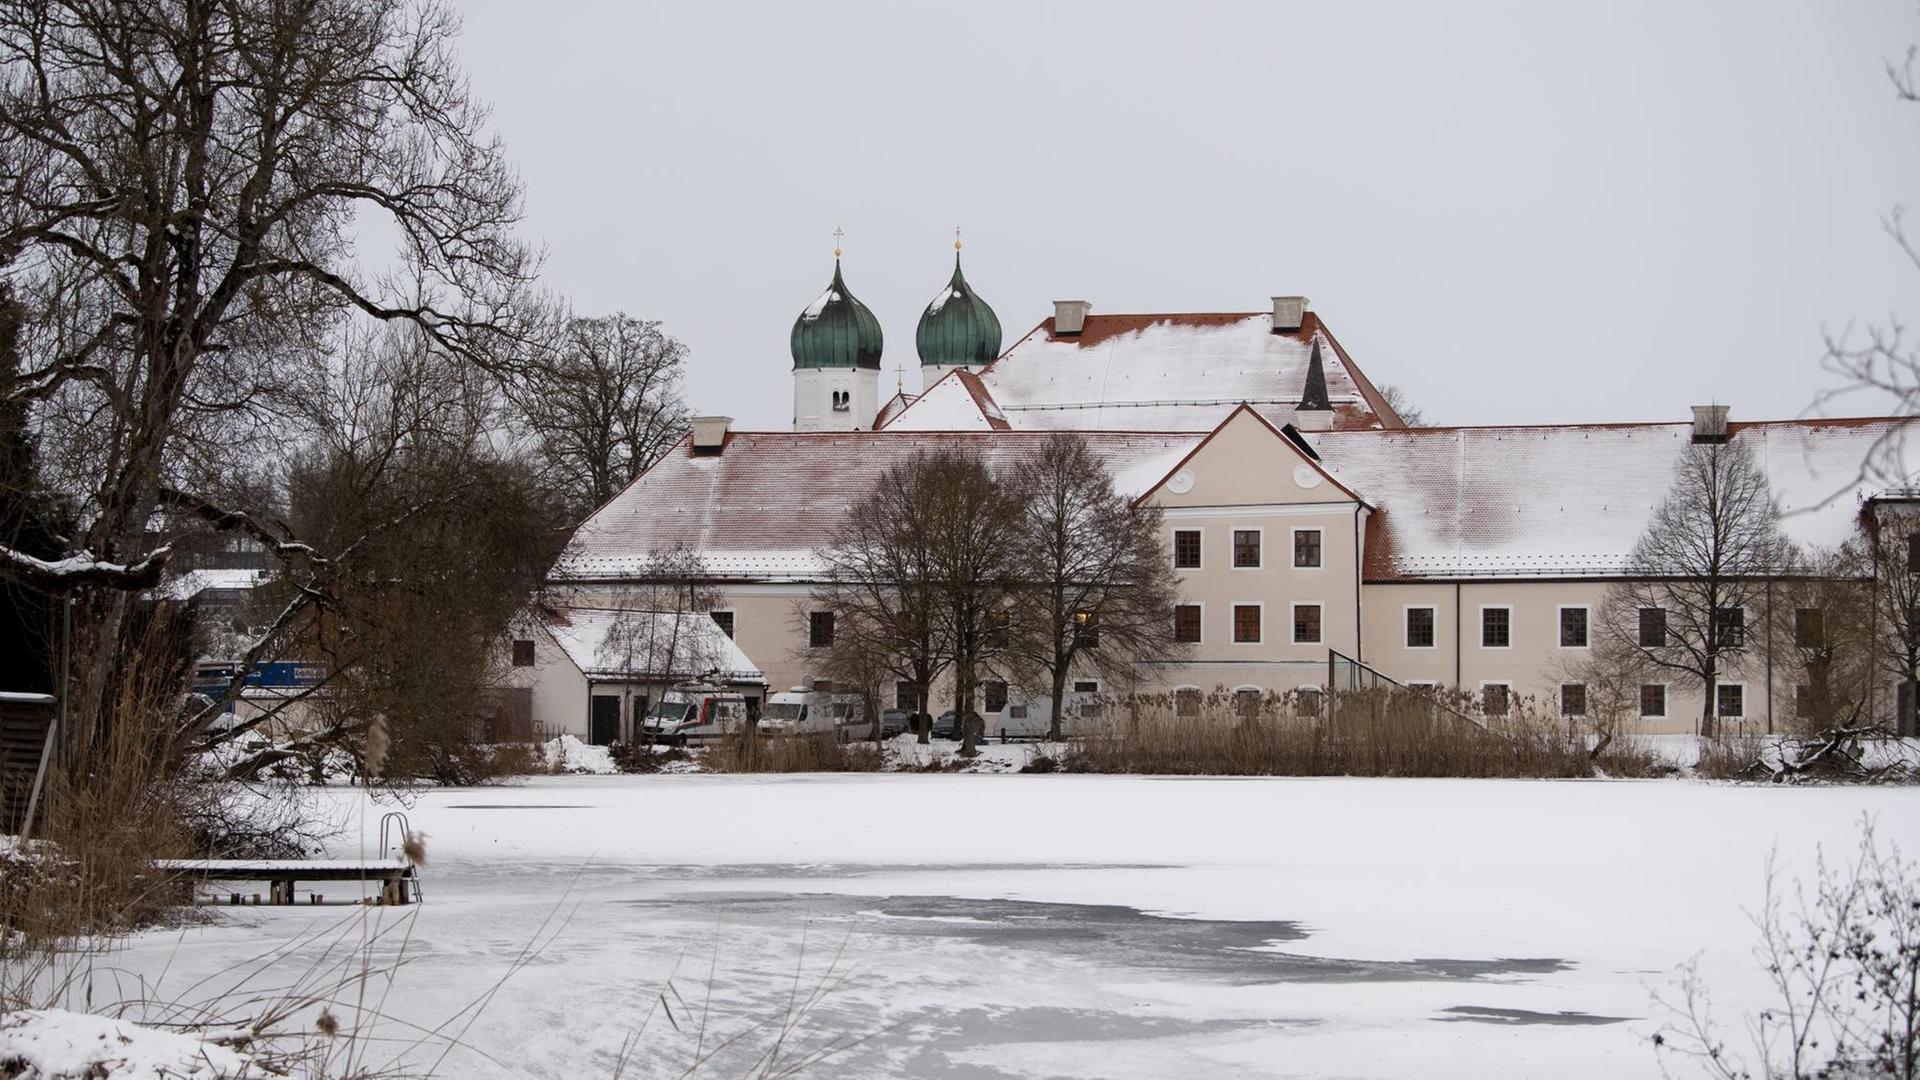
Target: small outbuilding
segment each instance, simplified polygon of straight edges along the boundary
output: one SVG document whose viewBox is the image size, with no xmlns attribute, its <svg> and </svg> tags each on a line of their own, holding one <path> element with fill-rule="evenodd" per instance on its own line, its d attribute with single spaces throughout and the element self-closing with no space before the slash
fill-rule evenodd
<svg viewBox="0 0 1920 1080">
<path fill-rule="evenodd" d="M 753 713 L 765 699 L 767 684 L 764 673 L 740 648 L 727 631 L 706 612 L 657 612 L 573 606 L 518 625 L 511 641 L 507 683 L 540 739 L 570 734 L 597 745 L 634 739 L 634 725 L 646 716 L 650 707 L 676 688 L 694 684 L 725 689 L 745 696 Z"/>
</svg>

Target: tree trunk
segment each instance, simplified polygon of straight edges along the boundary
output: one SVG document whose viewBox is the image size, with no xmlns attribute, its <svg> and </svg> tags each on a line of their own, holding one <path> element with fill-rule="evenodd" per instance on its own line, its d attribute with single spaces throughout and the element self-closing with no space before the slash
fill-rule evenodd
<svg viewBox="0 0 1920 1080">
<path fill-rule="evenodd" d="M 1063 699 L 1069 675 L 1066 661 L 1062 659 L 1056 663 L 1052 676 L 1049 734 L 1049 740 L 1057 742 L 1063 738 Z"/>
<path fill-rule="evenodd" d="M 915 697 L 915 707 L 910 721 L 916 734 L 916 742 L 920 745 L 930 745 L 930 734 L 932 718 L 929 709 L 930 701 L 931 679 L 923 669 L 918 672 L 914 683 Z"/>
<path fill-rule="evenodd" d="M 970 657 L 965 663 L 956 665 L 955 710 L 955 723 L 961 737 L 960 756 L 970 758 L 976 756 L 978 752 L 976 745 L 971 706 L 974 679 Z"/>
<path fill-rule="evenodd" d="M 1710 653 L 1704 665 L 1703 694 L 1703 703 L 1699 735 L 1710 739 L 1718 735 L 1718 725 L 1716 711 L 1717 685 L 1717 660 Z"/>
</svg>

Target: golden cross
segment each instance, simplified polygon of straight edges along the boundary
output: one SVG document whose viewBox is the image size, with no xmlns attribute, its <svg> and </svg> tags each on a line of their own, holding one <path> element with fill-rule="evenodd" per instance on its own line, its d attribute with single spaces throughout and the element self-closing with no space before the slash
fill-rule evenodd
<svg viewBox="0 0 1920 1080">
<path fill-rule="evenodd" d="M 834 232 L 835 242 L 834 255 L 837 259 L 841 257 L 842 253 L 842 241 L 844 233 L 840 227 L 836 227 Z"/>
<path fill-rule="evenodd" d="M 904 386 L 903 382 L 904 376 L 904 365 L 896 365 L 896 386 L 897 392 L 903 392 Z"/>
<path fill-rule="evenodd" d="M 954 249 L 958 252 L 962 249 L 961 231 L 960 227 L 956 226 L 955 233 Z"/>
</svg>

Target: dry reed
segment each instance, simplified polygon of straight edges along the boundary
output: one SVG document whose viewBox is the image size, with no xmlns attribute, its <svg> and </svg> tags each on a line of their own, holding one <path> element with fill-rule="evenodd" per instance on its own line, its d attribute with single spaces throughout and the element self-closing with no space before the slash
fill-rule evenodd
<svg viewBox="0 0 1920 1080">
<path fill-rule="evenodd" d="M 1332 693 L 1318 697 L 1210 695 L 1198 701 L 1144 698 L 1122 702 L 1111 730 L 1081 739 L 1059 764 L 1070 771 L 1183 775 L 1238 775 L 1570 778 L 1600 775 L 1645 776 L 1658 770 L 1652 752 L 1623 737 L 1601 740 L 1590 730 L 1561 718 L 1537 716 L 1526 701 L 1515 701 L 1503 717 L 1466 717 L 1424 692 L 1371 690 Z"/>
</svg>

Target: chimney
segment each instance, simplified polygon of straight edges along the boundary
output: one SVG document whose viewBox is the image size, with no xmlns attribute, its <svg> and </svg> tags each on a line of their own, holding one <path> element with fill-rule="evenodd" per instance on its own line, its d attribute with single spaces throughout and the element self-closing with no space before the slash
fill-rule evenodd
<svg viewBox="0 0 1920 1080">
<path fill-rule="evenodd" d="M 699 416 L 691 419 L 692 431 L 692 448 L 694 456 L 716 456 L 721 455 L 733 418 L 725 416 Z"/>
<path fill-rule="evenodd" d="M 1091 309 L 1091 303 L 1083 300 L 1057 300 L 1053 302 L 1055 307 L 1054 324 L 1054 334 L 1059 335 L 1077 335 L 1082 332 L 1085 320 Z"/>
<path fill-rule="evenodd" d="M 1693 421 L 1692 442 L 1699 444 L 1710 444 L 1725 443 L 1728 438 L 1728 405 L 1692 405 Z"/>
<path fill-rule="evenodd" d="M 1296 332 L 1302 327 L 1309 304 L 1308 298 L 1301 296 L 1272 296 L 1273 312 L 1272 333 Z"/>
</svg>

